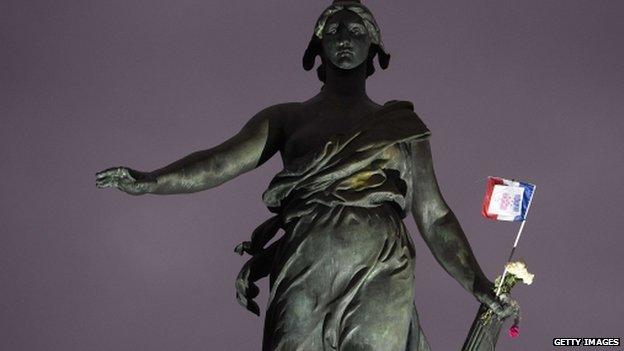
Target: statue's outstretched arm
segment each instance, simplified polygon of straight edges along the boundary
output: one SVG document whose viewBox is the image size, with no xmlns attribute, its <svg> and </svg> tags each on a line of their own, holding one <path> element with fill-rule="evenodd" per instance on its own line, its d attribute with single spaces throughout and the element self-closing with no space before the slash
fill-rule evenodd
<svg viewBox="0 0 624 351">
<path fill-rule="evenodd" d="M 285 108 L 281 104 L 268 108 L 255 115 L 236 135 L 219 145 L 209 149 L 195 152 L 160 169 L 150 172 L 139 172 L 126 167 L 114 167 L 97 173 L 96 185 L 101 188 L 108 187 L 115 187 L 130 194 L 139 195 L 148 193 L 155 194 L 169 194 L 192 193 L 212 188 L 255 168 L 265 162 L 278 151 L 281 137 L 280 116 Z"/>
<path fill-rule="evenodd" d="M 496 313 L 503 317 L 513 313 L 513 309 L 495 296 L 492 282 L 485 276 L 476 259 L 465 235 L 457 219 L 445 201 L 440 191 L 434 172 L 429 142 L 426 140 L 412 143 L 411 149 L 414 165 L 414 175 L 412 212 L 421 235 L 436 259 L 448 273 L 481 302 L 493 309 Z"/>
</svg>

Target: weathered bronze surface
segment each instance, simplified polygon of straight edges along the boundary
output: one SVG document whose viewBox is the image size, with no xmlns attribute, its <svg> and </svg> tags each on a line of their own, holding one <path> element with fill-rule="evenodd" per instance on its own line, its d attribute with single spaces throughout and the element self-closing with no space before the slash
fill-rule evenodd
<svg viewBox="0 0 624 351">
<path fill-rule="evenodd" d="M 490 281 L 484 275 L 455 216 L 442 197 L 435 177 L 428 138 L 430 133 L 409 102 L 392 101 L 382 105 L 371 100 L 366 93 L 366 78 L 374 72 L 373 60 L 377 55 L 381 68 L 387 67 L 390 58 L 382 44 L 379 29 L 369 10 L 355 1 L 337 1 L 322 14 L 304 57 L 304 68 L 311 69 L 318 54 L 323 62 L 317 72 L 324 85 L 320 93 L 306 101 L 280 104 L 265 109 L 252 118 L 238 134 L 214 148 L 197 152 L 155 171 L 141 172 L 125 167 L 116 167 L 97 173 L 97 187 L 114 187 L 133 195 L 190 193 L 209 189 L 260 166 L 279 151 L 285 170 L 276 175 L 262 198 L 275 215 L 256 229 L 251 240 L 236 247 L 238 253 L 252 255 L 235 281 L 239 303 L 259 315 L 259 306 L 252 300 L 259 292 L 254 281 L 270 276 L 270 294 L 264 329 L 263 350 L 430 350 L 420 327 L 413 300 L 414 278 L 414 246 L 402 220 L 409 212 L 413 215 L 422 236 L 437 260 L 465 289 L 502 318 L 512 313 L 508 303 L 495 298 Z M 265 248 L 280 228 L 285 234 Z"/>
</svg>

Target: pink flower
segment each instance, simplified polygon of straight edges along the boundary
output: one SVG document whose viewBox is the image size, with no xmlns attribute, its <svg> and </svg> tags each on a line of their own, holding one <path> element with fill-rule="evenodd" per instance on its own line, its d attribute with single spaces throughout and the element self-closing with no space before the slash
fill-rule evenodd
<svg viewBox="0 0 624 351">
<path fill-rule="evenodd" d="M 509 328 L 508 333 L 511 338 L 515 338 L 519 336 L 519 326 L 515 324 Z"/>
</svg>

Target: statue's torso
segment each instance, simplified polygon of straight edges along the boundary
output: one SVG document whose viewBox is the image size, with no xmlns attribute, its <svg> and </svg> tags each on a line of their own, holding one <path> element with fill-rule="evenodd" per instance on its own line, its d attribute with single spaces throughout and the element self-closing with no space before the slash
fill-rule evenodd
<svg viewBox="0 0 624 351">
<path fill-rule="evenodd" d="M 379 104 L 347 109 L 321 104 L 308 106 L 301 104 L 298 112 L 287 117 L 282 125 L 283 141 L 281 149 L 285 170 L 276 176 L 264 196 L 265 201 L 271 208 L 279 208 L 285 234 L 279 241 L 279 246 L 271 263 L 271 290 L 265 328 L 270 350 L 301 348 L 314 350 L 328 348 L 336 349 L 355 328 L 367 335 L 387 335 L 382 342 L 394 350 L 405 349 L 408 335 L 418 332 L 414 324 L 413 289 L 414 247 L 403 223 L 399 202 L 403 203 L 408 191 L 402 188 L 407 172 L 400 173 L 393 161 L 402 159 L 392 139 L 376 137 L 377 119 L 370 121 L 376 124 L 361 123 L 379 110 Z M 335 136 L 339 137 L 338 147 L 330 146 L 327 152 L 318 152 Z M 356 128 L 362 128 L 363 133 L 357 137 L 349 138 Z M 386 116 L 379 113 L 375 116 L 383 123 Z M 302 338 L 298 338 L 301 330 L 305 331 Z"/>
<path fill-rule="evenodd" d="M 332 136 L 346 134 L 360 121 L 376 111 L 381 106 L 372 102 L 362 102 L 350 107 L 343 107 L 318 99 L 313 99 L 308 102 L 302 103 L 282 117 L 281 125 L 282 130 L 281 154 L 285 169 L 297 159 L 315 150 L 320 150 Z"/>
</svg>

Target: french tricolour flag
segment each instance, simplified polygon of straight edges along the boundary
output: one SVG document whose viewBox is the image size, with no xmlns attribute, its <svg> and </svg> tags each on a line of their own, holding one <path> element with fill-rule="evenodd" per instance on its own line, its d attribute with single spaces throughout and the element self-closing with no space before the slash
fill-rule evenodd
<svg viewBox="0 0 624 351">
<path fill-rule="evenodd" d="M 488 177 L 487 186 L 482 208 L 482 215 L 487 218 L 494 220 L 511 221 L 524 221 L 535 188 L 535 184 L 515 181 L 498 177 Z"/>
</svg>

